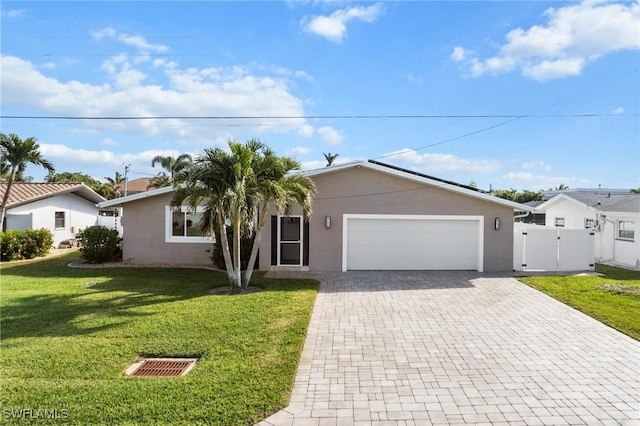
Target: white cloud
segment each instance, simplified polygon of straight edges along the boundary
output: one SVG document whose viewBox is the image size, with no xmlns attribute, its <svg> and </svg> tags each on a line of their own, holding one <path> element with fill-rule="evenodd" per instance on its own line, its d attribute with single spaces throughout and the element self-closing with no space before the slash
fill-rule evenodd
<svg viewBox="0 0 640 426">
<path fill-rule="evenodd" d="M 421 84 L 422 83 L 422 79 L 419 77 L 412 75 L 414 74 L 409 73 L 407 76 L 407 80 L 411 83 L 417 84 Z"/>
<path fill-rule="evenodd" d="M 571 188 L 583 186 L 588 186 L 593 184 L 593 182 L 587 179 L 570 176 L 556 176 L 536 175 L 530 172 L 510 172 L 505 174 L 502 178 L 506 183 L 506 187 L 524 187 L 525 189 L 536 190 L 547 190 L 563 184 Z"/>
<path fill-rule="evenodd" d="M 304 155 L 308 154 L 314 150 L 311 148 L 299 146 L 297 146 L 295 147 L 289 151 L 291 154 L 298 155 Z"/>
<path fill-rule="evenodd" d="M 111 138 L 106 138 L 99 144 L 103 145 L 114 146 L 119 144 Z"/>
<path fill-rule="evenodd" d="M 163 53 L 169 50 L 167 46 L 159 44 L 150 44 L 144 37 L 137 35 L 132 35 L 120 32 L 111 27 L 107 27 L 100 30 L 91 32 L 92 37 L 96 40 L 100 40 L 107 38 L 117 40 L 125 44 L 135 47 L 144 52 L 158 52 Z"/>
<path fill-rule="evenodd" d="M 640 2 L 624 3 L 611 3 L 592 0 L 585 0 L 580 4 L 548 9 L 544 12 L 547 22 L 542 25 L 535 25 L 527 29 L 517 28 L 510 31 L 505 35 L 506 41 L 495 56 L 480 60 L 463 47 L 455 47 L 450 58 L 464 64 L 471 76 L 506 73 L 519 68 L 524 77 L 541 81 L 579 75 L 587 64 L 594 61 L 607 54 L 622 50 L 640 50 Z"/>
<path fill-rule="evenodd" d="M 462 158 L 451 154 L 431 153 L 421 154 L 406 148 L 383 155 L 388 156 L 387 160 L 396 163 L 405 163 L 421 170 L 428 174 L 449 173 L 488 173 L 497 170 L 500 166 L 499 161 L 490 159 L 474 159 Z"/>
<path fill-rule="evenodd" d="M 314 127 L 308 124 L 303 124 L 305 125 L 300 126 L 298 130 L 297 129 L 297 134 L 302 137 L 308 138 L 312 137 L 315 132 L 315 131 Z"/>
<path fill-rule="evenodd" d="M 304 26 L 305 30 L 309 32 L 325 38 L 331 42 L 341 43 L 347 32 L 347 23 L 354 20 L 370 23 L 374 22 L 382 13 L 382 3 L 377 3 L 367 7 L 359 6 L 337 10 L 328 16 L 315 16 L 305 21 Z"/>
<path fill-rule="evenodd" d="M 14 9 L 12 10 L 2 11 L 2 16 L 5 16 L 9 18 L 19 18 L 25 16 L 27 12 L 27 10 L 23 9 Z"/>
<path fill-rule="evenodd" d="M 108 150 L 93 150 L 72 148 L 62 144 L 45 144 L 40 144 L 40 150 L 41 154 L 55 165 L 57 169 L 61 169 L 65 167 L 84 167 L 88 168 L 95 167 L 111 166 L 115 168 L 119 168 L 124 164 L 130 164 L 133 170 L 147 170 L 154 175 L 154 169 L 151 168 L 151 161 L 156 155 L 177 157 L 183 153 L 175 150 L 148 150 L 137 153 L 126 153 L 118 154 Z"/>
<path fill-rule="evenodd" d="M 168 79 L 168 84 L 160 85 L 156 76 L 153 84 L 147 83 L 147 74 L 140 69 L 143 65 L 129 64 L 126 55 L 111 58 L 102 65 L 113 83 L 93 84 L 78 81 L 62 81 L 47 75 L 30 62 L 17 57 L 2 55 L 0 59 L 2 106 L 25 107 L 62 115 L 79 116 L 201 116 L 205 114 L 209 116 L 275 116 L 304 117 L 303 101 L 290 92 L 286 79 L 252 74 L 249 69 L 243 67 L 181 68 L 176 62 L 168 62 L 160 69 Z M 109 121 L 110 125 L 117 129 L 135 130 L 147 135 L 167 135 L 193 138 L 206 137 L 211 140 L 221 135 L 226 130 L 202 126 L 203 121 L 195 122 L 176 120 Z M 301 130 L 302 134 L 313 132 L 302 117 L 293 119 L 246 120 L 242 123 L 248 125 L 247 132 L 267 131 L 280 132 L 293 132 Z M 225 124 L 220 119 L 215 124 Z M 86 125 L 95 124 L 87 121 Z"/>
<path fill-rule="evenodd" d="M 342 133 L 330 126 L 325 126 L 317 129 L 318 136 L 322 139 L 321 140 L 329 145 L 337 145 L 341 143 L 343 139 Z"/>
<path fill-rule="evenodd" d="M 521 167 L 526 170 L 538 169 L 549 170 L 551 169 L 551 166 L 550 166 L 543 161 L 538 161 L 536 162 L 526 162 L 521 164 Z"/>
<path fill-rule="evenodd" d="M 614 109 L 612 113 L 617 115 L 624 114 L 625 111 L 623 107 L 619 107 L 615 109 Z"/>
<path fill-rule="evenodd" d="M 454 47 L 453 51 L 450 56 L 450 59 L 456 62 L 459 62 L 465 59 L 466 52 L 464 48 L 459 46 L 455 46 L 457 47 Z"/>
</svg>

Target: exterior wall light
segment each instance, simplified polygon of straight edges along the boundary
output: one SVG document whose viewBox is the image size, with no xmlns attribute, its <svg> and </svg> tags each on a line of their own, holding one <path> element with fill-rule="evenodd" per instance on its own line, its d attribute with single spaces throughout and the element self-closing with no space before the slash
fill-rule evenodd
<svg viewBox="0 0 640 426">
<path fill-rule="evenodd" d="M 498 217 L 497 216 L 494 220 L 494 228 L 495 230 L 499 230 L 500 228 L 500 218 Z"/>
<path fill-rule="evenodd" d="M 331 227 L 331 216 L 326 216 L 325 219 L 325 227 L 326 229 L 330 229 Z"/>
</svg>

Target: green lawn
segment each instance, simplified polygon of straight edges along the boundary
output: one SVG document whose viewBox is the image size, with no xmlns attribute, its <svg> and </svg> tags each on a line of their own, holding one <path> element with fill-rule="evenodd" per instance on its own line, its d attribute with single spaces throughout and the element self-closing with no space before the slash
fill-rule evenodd
<svg viewBox="0 0 640 426">
<path fill-rule="evenodd" d="M 598 264 L 595 271 L 605 274 L 604 276 L 536 276 L 519 278 L 522 282 L 551 296 L 636 339 L 640 341 L 640 272 L 626 270 Z"/>
<path fill-rule="evenodd" d="M 216 272 L 194 269 L 143 268 L 73 269 L 65 266 L 76 257 L 76 253 L 56 258 L 2 265 L 0 272 L 1 345 L 0 349 L 0 422 L 10 422 L 16 410 L 26 409 L 27 420 L 17 420 L 21 425 L 37 422 L 38 410 L 57 411 L 65 424 L 203 424 L 234 425 L 253 424 L 287 405 L 317 290 L 317 282 L 312 280 L 272 280 L 257 276 L 253 284 L 264 287 L 264 291 L 240 296 L 209 295 L 209 288 L 226 285 L 226 276 Z M 139 355 L 200 358 L 198 364 L 187 376 L 179 378 L 134 378 L 122 376 L 126 366 Z"/>
</svg>

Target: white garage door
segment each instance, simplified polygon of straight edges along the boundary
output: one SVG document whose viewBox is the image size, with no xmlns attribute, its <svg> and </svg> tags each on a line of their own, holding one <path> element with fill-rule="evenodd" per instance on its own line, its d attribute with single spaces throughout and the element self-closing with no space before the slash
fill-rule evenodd
<svg viewBox="0 0 640 426">
<path fill-rule="evenodd" d="M 482 236 L 481 217 L 473 216 L 400 216 L 375 215 L 345 215 L 344 226 L 345 248 L 346 259 L 343 258 L 343 269 L 349 270 L 482 270 Z"/>
</svg>

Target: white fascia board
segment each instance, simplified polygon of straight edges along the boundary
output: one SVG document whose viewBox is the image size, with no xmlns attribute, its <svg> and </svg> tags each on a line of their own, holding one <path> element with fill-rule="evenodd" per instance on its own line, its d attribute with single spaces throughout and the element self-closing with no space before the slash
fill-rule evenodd
<svg viewBox="0 0 640 426">
<path fill-rule="evenodd" d="M 173 192 L 174 188 L 173 186 L 168 186 L 161 188 L 157 189 L 143 192 L 135 194 L 128 196 L 117 198 L 99 203 L 98 206 L 100 208 L 119 206 L 130 202 L 161 195 Z"/>
<path fill-rule="evenodd" d="M 595 212 L 599 211 L 599 210 L 582 202 L 571 197 L 563 194 L 559 194 L 546 201 L 535 208 L 535 213 L 544 213 L 549 208 L 562 202 L 567 202 L 572 203 L 580 207 L 589 209 Z"/>
<path fill-rule="evenodd" d="M 356 161 L 358 162 L 349 163 L 337 166 L 331 166 L 320 169 L 312 170 L 304 173 L 305 176 L 311 177 L 326 173 L 328 173 L 355 167 L 362 167 L 421 183 L 447 190 L 468 196 L 486 201 L 506 206 L 518 211 L 525 211 L 534 212 L 535 209 L 532 207 L 472 190 L 425 177 L 403 172 L 403 171 L 371 163 L 367 161 Z"/>
</svg>

